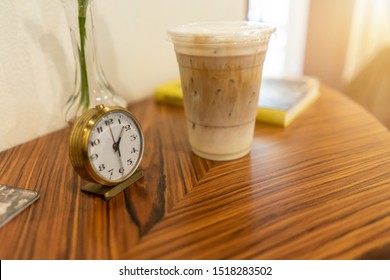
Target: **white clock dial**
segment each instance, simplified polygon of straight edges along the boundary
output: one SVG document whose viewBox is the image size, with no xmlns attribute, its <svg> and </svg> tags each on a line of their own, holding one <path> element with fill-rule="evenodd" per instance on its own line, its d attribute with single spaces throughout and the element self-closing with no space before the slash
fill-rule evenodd
<svg viewBox="0 0 390 280">
<path fill-rule="evenodd" d="M 110 182 L 120 182 L 128 178 L 137 168 L 143 155 L 143 142 L 141 130 L 139 126 L 130 115 L 123 112 L 117 112 L 113 111 L 108 113 L 95 124 L 91 132 L 88 147 L 88 153 L 90 164 L 99 176 L 103 179 Z"/>
</svg>

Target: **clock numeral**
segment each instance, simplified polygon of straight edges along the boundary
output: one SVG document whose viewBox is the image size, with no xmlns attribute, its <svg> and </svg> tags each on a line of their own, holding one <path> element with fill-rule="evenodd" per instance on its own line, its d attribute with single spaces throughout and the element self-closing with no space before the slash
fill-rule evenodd
<svg viewBox="0 0 390 280">
<path fill-rule="evenodd" d="M 127 161 L 127 165 L 133 166 L 132 165 L 134 164 L 132 159 L 128 159 Z"/>
<path fill-rule="evenodd" d="M 125 131 L 127 131 L 131 129 L 131 125 L 129 124 L 125 126 L 124 125 Z"/>
<path fill-rule="evenodd" d="M 132 148 L 130 153 L 136 153 L 140 151 L 134 147 Z"/>
<path fill-rule="evenodd" d="M 114 120 L 112 119 L 113 118 L 109 119 L 105 121 L 105 125 L 108 126 L 111 124 L 113 124 Z"/>
<path fill-rule="evenodd" d="M 105 167 L 106 168 L 104 164 L 100 164 L 98 168 L 99 168 L 99 172 L 103 171 L 104 169 L 105 171 Z"/>
<path fill-rule="evenodd" d="M 93 154 L 90 156 L 90 160 L 94 161 L 94 160 L 98 159 L 98 154 Z"/>
<path fill-rule="evenodd" d="M 135 135 L 130 135 L 130 141 L 135 141 L 137 139 L 137 135 L 133 134 Z"/>
<path fill-rule="evenodd" d="M 119 174 L 120 172 L 123 176 L 125 170 L 123 169 L 125 168 L 121 167 L 119 169 Z"/>
<path fill-rule="evenodd" d="M 113 169 L 109 169 L 111 170 L 108 170 L 108 172 L 110 175 L 111 177 L 113 174 Z"/>
<path fill-rule="evenodd" d="M 93 147 L 100 144 L 100 140 L 98 139 L 93 140 L 95 141 L 91 141 L 91 146 Z"/>
<path fill-rule="evenodd" d="M 121 124 L 121 120 L 122 119 L 118 118 L 118 123 Z"/>
<path fill-rule="evenodd" d="M 102 133 L 103 132 L 103 128 L 101 127 L 97 127 L 96 129 L 98 133 Z"/>
</svg>

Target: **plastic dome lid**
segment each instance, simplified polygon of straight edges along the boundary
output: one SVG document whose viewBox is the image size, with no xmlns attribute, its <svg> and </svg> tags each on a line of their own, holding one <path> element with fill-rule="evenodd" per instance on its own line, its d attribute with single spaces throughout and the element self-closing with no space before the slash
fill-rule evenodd
<svg viewBox="0 0 390 280">
<path fill-rule="evenodd" d="M 168 37 L 175 43 L 194 43 L 195 39 L 197 44 L 205 44 L 242 43 L 246 43 L 264 41 L 268 41 L 276 29 L 274 26 L 264 23 L 247 21 L 217 21 L 215 22 L 199 22 L 181 25 L 180 25 L 168 30 Z"/>
</svg>

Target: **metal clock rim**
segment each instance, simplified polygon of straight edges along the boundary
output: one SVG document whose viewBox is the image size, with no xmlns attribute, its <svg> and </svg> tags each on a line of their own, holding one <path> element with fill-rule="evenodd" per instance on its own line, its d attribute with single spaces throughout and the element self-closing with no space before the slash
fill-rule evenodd
<svg viewBox="0 0 390 280">
<path fill-rule="evenodd" d="M 83 116 L 74 124 L 79 126 L 74 128 L 76 132 L 83 127 L 81 138 L 74 135 L 72 136 L 76 138 L 76 142 L 70 144 L 70 145 L 79 146 L 81 153 L 80 158 L 73 158 L 72 152 L 77 154 L 77 151 L 70 151 L 71 160 L 80 176 L 87 180 L 92 180 L 100 184 L 108 186 L 114 186 L 126 180 L 132 176 L 139 166 L 142 160 L 144 152 L 144 138 L 141 126 L 137 119 L 130 111 L 125 108 L 117 106 L 110 106 L 98 105 L 94 108 L 93 108 Z M 136 125 L 139 132 L 141 145 L 139 155 L 132 171 L 130 172 L 124 177 L 118 180 L 107 180 L 98 175 L 96 171 L 91 164 L 88 153 L 88 146 L 93 128 L 100 120 L 108 114 L 118 112 L 128 115 Z M 76 143 L 78 138 L 81 143 Z"/>
</svg>

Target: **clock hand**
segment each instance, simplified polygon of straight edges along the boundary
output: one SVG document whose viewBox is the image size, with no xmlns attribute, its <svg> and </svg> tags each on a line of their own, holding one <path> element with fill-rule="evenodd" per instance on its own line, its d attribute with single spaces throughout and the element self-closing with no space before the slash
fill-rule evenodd
<svg viewBox="0 0 390 280">
<path fill-rule="evenodd" d="M 123 126 L 120 132 L 120 135 L 119 135 L 117 143 L 119 148 L 119 144 L 121 140 L 124 130 L 124 128 Z"/>
<path fill-rule="evenodd" d="M 113 142 L 113 148 L 115 152 L 117 149 L 117 145 L 114 138 L 112 130 L 110 125 L 109 123 L 109 128 L 110 132 Z"/>
<path fill-rule="evenodd" d="M 124 169 L 122 159 L 121 154 L 119 150 L 119 145 L 118 147 L 118 151 L 120 164 L 122 172 L 122 176 L 123 175 Z"/>
<path fill-rule="evenodd" d="M 116 148 L 118 152 L 120 159 L 121 157 L 121 155 L 119 147 L 119 143 L 118 141 Z"/>
<path fill-rule="evenodd" d="M 119 145 L 122 138 L 123 133 L 124 129 L 124 128 L 123 126 L 120 132 L 120 134 L 116 143 L 114 144 L 116 144 L 116 148 L 118 152 L 120 164 L 121 166 L 121 170 L 123 171 L 122 174 L 123 175 L 124 170 L 123 163 L 120 150 L 120 145 Z"/>
<path fill-rule="evenodd" d="M 124 128 L 123 126 L 120 132 L 120 134 L 116 143 L 116 148 L 118 151 L 120 157 L 121 157 L 120 148 L 120 141 L 121 141 L 124 130 Z"/>
</svg>

